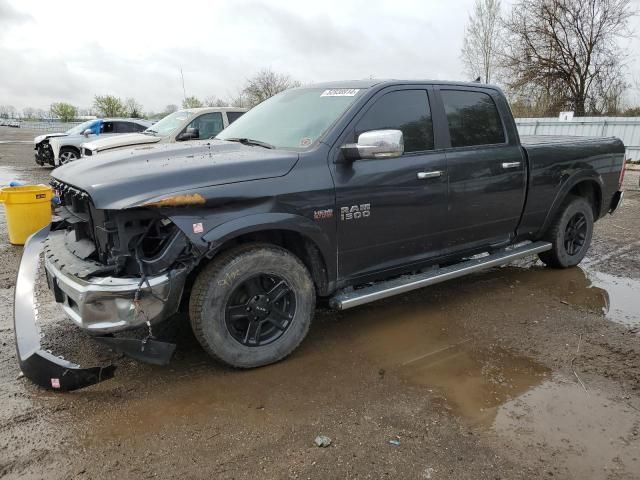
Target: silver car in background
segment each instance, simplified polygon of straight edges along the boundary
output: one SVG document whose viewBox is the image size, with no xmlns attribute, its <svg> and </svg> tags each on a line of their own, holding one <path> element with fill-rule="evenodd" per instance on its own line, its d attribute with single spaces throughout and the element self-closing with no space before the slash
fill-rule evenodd
<svg viewBox="0 0 640 480">
<path fill-rule="evenodd" d="M 166 116 L 141 133 L 132 134 L 109 138 L 101 138 L 91 141 L 82 144 L 82 156 L 93 156 L 101 152 L 159 143 L 172 143 L 193 140 L 199 140 L 212 138 L 247 111 L 247 108 L 223 107 L 205 107 L 179 110 Z"/>
<path fill-rule="evenodd" d="M 81 144 L 91 139 L 104 138 L 143 131 L 152 125 L 152 122 L 142 119 L 108 118 L 90 120 L 75 126 L 64 133 L 51 133 L 34 137 L 35 162 L 41 165 L 49 164 L 53 166 L 57 166 L 79 158 Z"/>
</svg>

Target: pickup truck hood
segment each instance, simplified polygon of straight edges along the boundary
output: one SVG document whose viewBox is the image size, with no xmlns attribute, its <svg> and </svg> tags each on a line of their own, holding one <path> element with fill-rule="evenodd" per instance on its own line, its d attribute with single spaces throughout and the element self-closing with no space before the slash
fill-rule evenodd
<svg viewBox="0 0 640 480">
<path fill-rule="evenodd" d="M 106 153 L 93 157 L 86 157 L 58 168 L 51 173 L 53 178 L 87 192 L 91 197 L 96 209 L 121 209 L 139 206 L 144 203 L 158 201 L 171 194 L 194 191 L 205 187 L 282 176 L 286 175 L 298 161 L 298 153 L 289 151 L 264 149 L 260 147 L 216 140 L 153 145 Z"/>
<path fill-rule="evenodd" d="M 40 135 L 34 138 L 34 144 L 38 144 L 44 140 L 47 139 L 56 137 L 60 137 L 67 136 L 67 134 L 65 133 L 50 133 L 48 134 Z"/>
<path fill-rule="evenodd" d="M 130 147 L 138 145 L 142 145 L 158 143 L 161 139 L 161 137 L 156 137 L 151 135 L 147 135 L 139 133 L 133 133 L 131 134 L 117 135 L 100 139 L 97 139 L 83 144 L 83 147 L 98 152 L 115 148 Z"/>
</svg>

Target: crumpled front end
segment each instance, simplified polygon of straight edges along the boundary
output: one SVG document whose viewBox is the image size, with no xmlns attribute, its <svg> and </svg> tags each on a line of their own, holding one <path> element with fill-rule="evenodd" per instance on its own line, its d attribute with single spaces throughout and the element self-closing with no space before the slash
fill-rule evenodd
<svg viewBox="0 0 640 480">
<path fill-rule="evenodd" d="M 149 324 L 157 324 L 173 315 L 178 309 L 187 270 L 184 266 L 157 275 L 146 277 L 143 282 L 142 277 L 90 276 L 91 272 L 97 272 L 102 266 L 95 262 L 83 260 L 75 256 L 66 248 L 65 239 L 67 232 L 63 231 L 52 232 L 44 243 L 45 265 L 48 284 L 56 300 L 70 319 L 79 327 L 93 334 L 106 334 L 115 333 Z"/>
<path fill-rule="evenodd" d="M 110 211 L 96 209 L 88 195 L 79 189 L 54 181 L 53 185 L 61 201 L 56 213 L 58 217 L 52 228 L 48 227 L 33 235 L 26 244 L 16 286 L 14 323 L 20 365 L 25 375 L 41 386 L 63 390 L 81 388 L 113 376 L 113 366 L 84 369 L 44 351 L 40 345 L 33 294 L 41 252 L 48 285 L 56 301 L 75 324 L 112 348 L 142 361 L 155 364 L 167 364 L 176 345 L 156 340 L 152 334 L 152 326 L 171 318 L 179 309 L 187 276 L 200 258 L 185 235 L 170 221 L 159 214 L 156 209 L 137 209 Z M 137 327 L 145 327 L 149 334 L 142 340 L 112 336 Z"/>
<path fill-rule="evenodd" d="M 54 165 L 54 161 L 53 152 L 49 143 L 49 139 L 46 139 L 34 144 L 34 152 L 35 162 L 39 165 L 43 166 L 46 164 L 50 165 Z"/>
<path fill-rule="evenodd" d="M 150 209 L 137 209 L 114 211 L 96 209 L 87 194 L 76 188 L 54 181 L 53 185 L 62 202 L 57 211 L 61 221 L 58 229 L 50 234 L 44 243 L 45 265 L 49 286 L 58 302 L 71 320 L 85 330 L 95 334 L 115 333 L 145 325 L 158 323 L 172 316 L 178 309 L 186 277 L 196 260 L 188 239 L 172 222 Z"/>
</svg>

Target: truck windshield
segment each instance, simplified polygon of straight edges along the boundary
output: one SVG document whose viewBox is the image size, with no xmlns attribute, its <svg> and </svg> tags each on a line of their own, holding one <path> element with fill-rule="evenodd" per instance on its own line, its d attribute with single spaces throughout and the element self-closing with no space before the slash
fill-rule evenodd
<svg viewBox="0 0 640 480">
<path fill-rule="evenodd" d="M 165 136 L 169 135 L 182 125 L 188 118 L 190 114 L 186 111 L 178 111 L 166 116 L 150 127 L 142 133 L 146 133 L 158 136 Z"/>
<path fill-rule="evenodd" d="M 215 137 L 220 140 L 233 139 L 246 139 L 262 142 L 278 148 L 307 148 L 320 138 L 331 125 L 340 117 L 359 95 L 363 93 L 363 89 L 338 88 L 334 89 L 318 88 L 303 88 L 285 91 L 263 102 L 249 111 Z"/>
</svg>

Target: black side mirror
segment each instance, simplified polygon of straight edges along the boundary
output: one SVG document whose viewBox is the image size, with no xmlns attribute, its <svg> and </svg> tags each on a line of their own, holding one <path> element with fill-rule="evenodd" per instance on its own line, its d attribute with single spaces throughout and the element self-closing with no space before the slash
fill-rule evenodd
<svg viewBox="0 0 640 480">
<path fill-rule="evenodd" d="M 176 141 L 184 141 L 188 140 L 199 139 L 199 129 L 197 128 L 187 128 L 184 132 L 181 133 L 176 137 Z"/>
</svg>

